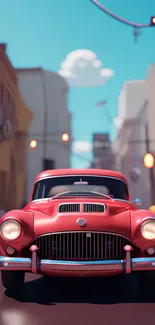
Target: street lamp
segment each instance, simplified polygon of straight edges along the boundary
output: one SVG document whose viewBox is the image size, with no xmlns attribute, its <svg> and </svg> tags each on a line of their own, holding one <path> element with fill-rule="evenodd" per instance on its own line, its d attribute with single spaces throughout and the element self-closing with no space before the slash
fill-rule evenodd
<svg viewBox="0 0 155 325">
<path fill-rule="evenodd" d="M 155 214 L 155 205 L 153 205 L 149 207 L 149 211 Z"/>
<path fill-rule="evenodd" d="M 62 141 L 64 142 L 68 142 L 69 138 L 69 135 L 67 133 L 63 133 L 65 134 L 62 134 Z"/>
<path fill-rule="evenodd" d="M 155 163 L 155 160 L 153 155 L 151 153 L 147 153 L 147 155 L 146 153 L 143 159 L 143 162 L 145 167 L 150 169 L 151 167 L 152 169 Z"/>
<path fill-rule="evenodd" d="M 32 149 L 35 149 L 37 146 L 37 141 L 35 140 L 31 140 L 29 145 L 30 145 L 31 150 Z"/>
<path fill-rule="evenodd" d="M 150 26 L 155 26 L 155 16 L 153 16 L 152 15 L 151 20 Z"/>
</svg>

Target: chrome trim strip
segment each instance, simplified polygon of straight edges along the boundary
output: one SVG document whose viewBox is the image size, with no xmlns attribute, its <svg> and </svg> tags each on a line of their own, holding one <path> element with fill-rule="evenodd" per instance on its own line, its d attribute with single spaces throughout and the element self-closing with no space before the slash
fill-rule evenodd
<svg viewBox="0 0 155 325">
<path fill-rule="evenodd" d="M 91 272 L 95 271 L 104 272 L 104 271 L 109 272 L 127 272 L 126 265 L 126 260 L 109 260 L 87 261 L 74 261 L 50 260 L 42 259 L 36 265 L 36 273 L 40 274 L 41 273 L 51 272 L 50 273 L 57 271 L 58 272 L 72 272 L 72 276 L 76 272 L 83 272 L 83 274 L 86 272 Z M 32 251 L 32 259 L 22 258 L 16 258 L 6 257 L 0 256 L 0 270 L 20 270 L 33 272 L 32 266 L 32 262 L 34 258 Z M 131 271 L 151 270 L 155 270 L 155 258 L 148 257 L 150 258 L 134 258 L 130 260 L 131 264 Z M 93 273 L 89 273 L 89 276 L 93 275 Z M 61 274 L 63 273 L 59 273 L 59 275 Z"/>
<path fill-rule="evenodd" d="M 95 202 L 83 202 L 79 201 L 81 202 L 75 201 L 77 202 L 70 202 L 60 203 L 58 206 L 70 204 L 95 204 L 104 206 L 106 205 L 101 203 Z"/>
<path fill-rule="evenodd" d="M 116 177 L 112 176 L 96 175 L 92 174 L 94 175 L 88 174 L 71 174 L 69 175 L 65 174 L 67 175 L 62 175 L 50 176 L 41 178 L 34 183 L 35 184 L 37 184 L 39 181 L 51 178 L 66 177 L 79 177 L 77 176 L 82 177 L 100 177 L 113 179 L 122 181 L 124 183 L 127 185 L 127 184 L 123 179 Z"/>
<path fill-rule="evenodd" d="M 13 270 L 15 269 L 19 270 L 30 271 L 32 268 L 32 260 L 31 258 L 27 258 L 7 257 L 0 256 L 0 269 L 9 269 Z"/>
<path fill-rule="evenodd" d="M 42 201 L 48 201 L 50 199 L 48 198 L 39 198 L 41 199 L 36 199 L 29 202 L 28 204 L 31 204 L 35 202 Z"/>
<path fill-rule="evenodd" d="M 48 198 L 39 198 L 41 199 L 36 199 L 29 202 L 29 204 L 34 202 L 41 201 L 47 201 L 50 199 Z M 117 201 L 124 202 L 132 204 L 132 202 L 130 201 L 125 200 L 121 199 L 118 199 L 114 198 L 113 201 Z M 96 204 L 101 204 L 99 203 L 98 203 Z M 74 201 L 73 204 L 75 203 Z M 80 203 L 82 203 L 81 201 Z M 90 201 L 89 203 L 91 203 Z"/>
<path fill-rule="evenodd" d="M 143 221 L 140 227 L 143 228 L 141 227 L 145 226 L 145 224 L 149 223 L 147 222 L 155 221 L 155 217 L 151 216 L 144 216 L 147 218 L 152 218 L 144 221 Z M 152 239 L 151 238 L 151 240 L 152 240 Z M 153 238 L 153 240 L 154 240 L 154 239 Z"/>
<path fill-rule="evenodd" d="M 63 231 L 59 232 L 60 231 L 56 232 L 52 232 L 43 234 L 36 237 L 32 240 L 32 242 L 38 238 L 45 236 L 52 235 L 62 234 L 73 233 L 80 233 L 82 232 L 87 233 L 106 234 L 114 235 L 122 237 L 130 241 L 130 239 L 119 233 L 106 232 L 100 231 L 93 231 L 88 230 L 82 231 L 76 230 L 74 231 L 67 231 L 61 232 Z M 136 246 L 138 247 L 137 244 Z"/>
<path fill-rule="evenodd" d="M 106 264 L 110 265 L 115 264 L 120 264 L 124 262 L 123 260 L 108 260 L 82 261 L 58 260 L 49 260 L 43 259 L 39 261 L 42 263 L 40 264 L 44 264 L 48 263 L 52 265 L 52 264 L 65 265 L 101 265 Z M 6 257 L 0 256 L 0 266 L 2 262 L 3 263 L 6 264 L 10 262 L 11 263 L 28 263 L 30 266 L 31 264 L 31 258 L 10 257 Z M 132 263 L 155 263 L 155 257 L 147 257 L 143 258 L 133 258 L 131 259 Z"/>
<path fill-rule="evenodd" d="M 115 198 L 112 200 L 117 201 L 119 201 L 128 203 L 132 204 L 132 202 L 127 200 L 119 199 Z"/>
<path fill-rule="evenodd" d="M 23 263 L 21 262 L 27 263 L 31 263 L 31 258 L 27 258 L 15 257 L 6 257 L 0 256 L 0 264 L 2 260 L 3 261 L 6 262 L 10 262 L 17 263 L 15 262 Z"/>
<path fill-rule="evenodd" d="M 123 262 L 123 260 L 100 260 L 92 261 L 94 260 L 90 261 L 70 261 L 72 262 L 65 260 L 67 261 L 61 260 L 51 260 L 42 259 L 41 262 L 42 264 L 46 264 L 50 261 L 50 264 L 53 265 L 55 264 L 60 265 L 60 264 L 63 265 L 109 265 L 122 264 Z"/>
</svg>

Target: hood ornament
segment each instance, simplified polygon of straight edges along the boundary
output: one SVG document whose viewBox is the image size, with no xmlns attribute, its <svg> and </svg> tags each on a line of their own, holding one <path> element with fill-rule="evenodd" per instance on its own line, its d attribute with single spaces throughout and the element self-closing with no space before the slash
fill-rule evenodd
<svg viewBox="0 0 155 325">
<path fill-rule="evenodd" d="M 77 224 L 81 227 L 87 226 L 86 225 L 86 220 L 82 219 L 77 219 Z"/>
</svg>

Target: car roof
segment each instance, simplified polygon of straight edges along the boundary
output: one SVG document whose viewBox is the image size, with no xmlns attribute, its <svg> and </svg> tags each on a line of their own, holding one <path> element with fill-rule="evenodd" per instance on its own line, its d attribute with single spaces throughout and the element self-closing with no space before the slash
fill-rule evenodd
<svg viewBox="0 0 155 325">
<path fill-rule="evenodd" d="M 122 180 L 127 184 L 127 181 L 123 174 L 122 174 L 119 172 L 111 170 L 95 169 L 74 169 L 71 168 L 67 169 L 55 169 L 42 171 L 40 174 L 38 174 L 35 180 L 35 182 L 36 182 L 44 178 L 47 178 L 55 176 L 64 176 L 79 175 L 104 176 L 118 178 Z"/>
</svg>

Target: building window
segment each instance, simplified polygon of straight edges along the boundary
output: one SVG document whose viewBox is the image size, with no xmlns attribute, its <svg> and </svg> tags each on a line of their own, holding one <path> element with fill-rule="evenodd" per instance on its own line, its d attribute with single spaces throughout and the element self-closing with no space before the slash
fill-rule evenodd
<svg viewBox="0 0 155 325">
<path fill-rule="evenodd" d="M 94 141 L 94 148 L 99 149 L 100 148 L 104 149 L 105 148 L 109 148 L 110 146 L 110 145 L 109 141 L 102 142 L 100 141 Z"/>
</svg>

